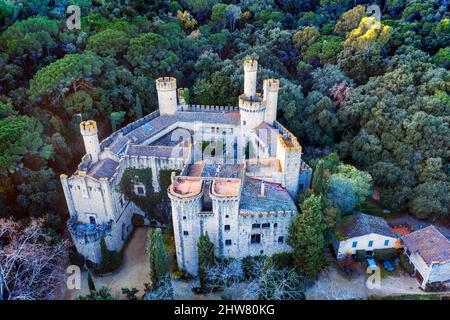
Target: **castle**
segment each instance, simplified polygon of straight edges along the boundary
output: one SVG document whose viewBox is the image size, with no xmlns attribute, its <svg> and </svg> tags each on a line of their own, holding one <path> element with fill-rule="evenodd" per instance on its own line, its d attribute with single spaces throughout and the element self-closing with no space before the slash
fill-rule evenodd
<svg viewBox="0 0 450 320">
<path fill-rule="evenodd" d="M 86 153 L 73 176 L 61 175 L 61 180 L 70 215 L 68 229 L 79 252 L 93 263 L 101 262 L 100 239 L 102 234 L 109 249 L 120 251 L 133 229 L 132 216 L 136 214 L 145 215 L 142 209 L 122 194 L 118 187 L 126 168 L 151 169 L 151 185 L 154 192 L 160 192 L 160 170 L 174 170 L 167 193 L 171 201 L 173 227 L 178 267 L 196 276 L 198 267 L 197 241 L 200 235 L 207 232 L 215 247 L 217 256 L 240 258 L 263 254 L 268 255 L 291 250 L 287 244 L 288 228 L 298 213 L 294 202 L 297 194 L 310 186 L 312 170 L 301 158 L 302 148 L 294 135 L 276 121 L 279 81 L 275 79 L 264 79 L 262 95 L 256 92 L 258 62 L 248 59 L 244 63 L 244 92 L 239 98 L 239 106 L 210 106 L 186 104 L 177 87 L 175 78 L 165 77 L 156 80 L 159 110 L 147 115 L 115 132 L 99 143 L 96 121 L 89 120 L 81 122 L 80 129 L 84 142 Z M 137 183 L 132 188 L 136 196 L 146 196 L 145 184 Z"/>
</svg>

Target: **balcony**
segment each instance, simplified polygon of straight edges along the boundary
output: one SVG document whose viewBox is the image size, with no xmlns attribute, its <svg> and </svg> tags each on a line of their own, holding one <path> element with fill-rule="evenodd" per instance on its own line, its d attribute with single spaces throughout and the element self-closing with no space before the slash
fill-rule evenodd
<svg viewBox="0 0 450 320">
<path fill-rule="evenodd" d="M 77 216 L 75 214 L 67 221 L 68 229 L 72 236 L 76 241 L 84 243 L 84 244 L 98 241 L 103 233 L 104 237 L 105 236 L 110 234 L 112 229 L 112 219 L 108 223 L 102 224 L 92 224 L 82 223 L 78 222 Z"/>
</svg>

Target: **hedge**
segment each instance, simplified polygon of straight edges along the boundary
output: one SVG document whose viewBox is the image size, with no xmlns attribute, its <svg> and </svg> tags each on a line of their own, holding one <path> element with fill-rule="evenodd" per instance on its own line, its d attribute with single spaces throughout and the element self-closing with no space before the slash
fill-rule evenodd
<svg viewBox="0 0 450 320">
<path fill-rule="evenodd" d="M 356 250 L 355 259 L 356 261 L 361 262 L 365 260 L 366 258 L 367 253 L 366 250 Z"/>
<path fill-rule="evenodd" d="M 387 248 L 385 249 L 375 249 L 374 252 L 374 259 L 378 261 L 379 260 L 390 259 L 394 259 L 398 254 L 398 250 L 394 248 Z"/>
</svg>

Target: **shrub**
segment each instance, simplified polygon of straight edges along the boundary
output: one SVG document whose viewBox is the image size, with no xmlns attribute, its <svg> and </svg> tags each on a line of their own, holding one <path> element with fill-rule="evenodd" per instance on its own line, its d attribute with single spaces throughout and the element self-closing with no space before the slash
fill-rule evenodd
<svg viewBox="0 0 450 320">
<path fill-rule="evenodd" d="M 84 256 L 79 253 L 75 247 L 73 247 L 69 252 L 69 259 L 71 264 L 79 266 L 81 268 L 83 268 L 85 264 L 85 260 Z"/>
<path fill-rule="evenodd" d="M 440 282 L 436 282 L 434 283 L 427 283 L 425 290 L 427 292 L 443 292 L 447 290 L 447 289 L 446 285 Z"/>
<path fill-rule="evenodd" d="M 367 254 L 365 250 L 357 250 L 356 252 L 355 259 L 356 261 L 361 262 L 365 260 Z"/>
<path fill-rule="evenodd" d="M 374 257 L 376 260 L 393 259 L 397 256 L 398 252 L 397 249 L 393 248 L 388 248 L 384 249 L 375 249 L 374 252 Z"/>
<path fill-rule="evenodd" d="M 142 227 L 144 224 L 144 219 L 141 215 L 137 214 L 133 214 L 132 219 L 132 223 L 134 227 Z"/>
<path fill-rule="evenodd" d="M 243 258 L 242 261 L 242 268 L 244 275 L 245 279 L 249 279 L 253 277 L 253 271 L 255 268 L 255 264 L 260 261 L 262 260 L 266 260 L 266 256 L 261 255 L 259 256 L 248 256 Z"/>
<path fill-rule="evenodd" d="M 111 289 L 105 286 L 102 286 L 99 290 L 93 291 L 91 291 L 88 295 L 84 296 L 80 296 L 79 295 L 78 300 L 114 300 L 113 296 L 111 294 Z"/>
<path fill-rule="evenodd" d="M 135 295 L 140 291 L 134 287 L 130 289 L 128 288 L 122 288 L 122 294 L 124 294 L 128 300 L 137 300 L 137 296 Z"/>
<path fill-rule="evenodd" d="M 89 291 L 96 291 L 96 287 L 92 277 L 92 275 L 90 271 L 88 273 L 88 279 L 87 277 Z"/>
<path fill-rule="evenodd" d="M 197 244 L 198 252 L 198 273 L 201 289 L 206 290 L 207 282 L 205 270 L 215 264 L 214 245 L 211 241 L 207 233 L 200 236 Z"/>
<path fill-rule="evenodd" d="M 182 271 L 178 270 L 174 271 L 173 271 L 172 275 L 173 279 L 182 279 L 184 277 L 184 273 Z"/>
<path fill-rule="evenodd" d="M 294 268 L 295 266 L 293 254 L 288 252 L 284 252 L 280 253 L 277 253 L 272 255 L 272 260 L 274 264 L 275 267 L 279 269 L 286 268 Z"/>
<path fill-rule="evenodd" d="M 404 270 L 405 269 L 409 274 L 412 274 L 414 271 L 413 265 L 410 263 L 408 257 L 404 254 L 403 253 L 400 257 L 400 264 Z"/>
<path fill-rule="evenodd" d="M 121 265 L 123 256 L 121 252 L 113 251 L 109 250 L 107 247 L 106 242 L 103 236 L 102 236 L 100 240 L 100 244 L 102 256 L 102 260 L 100 264 L 95 266 L 94 270 L 95 272 L 100 274 L 109 273 L 114 271 L 118 269 Z"/>
</svg>

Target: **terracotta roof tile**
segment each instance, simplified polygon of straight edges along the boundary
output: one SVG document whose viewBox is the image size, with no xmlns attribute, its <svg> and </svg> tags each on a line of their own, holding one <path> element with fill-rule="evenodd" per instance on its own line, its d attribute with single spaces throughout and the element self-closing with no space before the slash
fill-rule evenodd
<svg viewBox="0 0 450 320">
<path fill-rule="evenodd" d="M 402 239 L 407 249 L 411 252 L 417 252 L 429 266 L 432 263 L 443 263 L 450 262 L 450 241 L 432 225 L 411 233 L 404 236 Z"/>
</svg>

